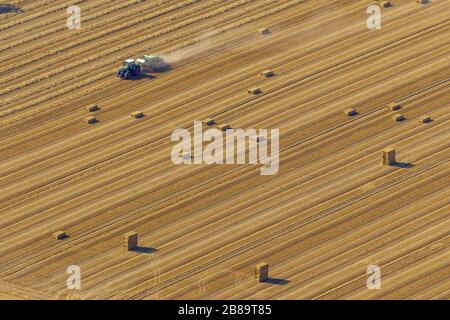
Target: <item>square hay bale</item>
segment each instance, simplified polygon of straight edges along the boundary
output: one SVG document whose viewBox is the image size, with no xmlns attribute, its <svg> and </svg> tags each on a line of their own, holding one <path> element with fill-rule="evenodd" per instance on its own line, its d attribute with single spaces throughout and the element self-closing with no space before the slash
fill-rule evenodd
<svg viewBox="0 0 450 320">
<path fill-rule="evenodd" d="M 255 87 L 248 89 L 248 93 L 251 94 L 257 94 L 261 93 L 261 91 L 259 87 Z"/>
<path fill-rule="evenodd" d="M 348 116 L 352 116 L 357 115 L 357 111 L 356 110 L 352 108 L 349 108 L 344 110 L 344 114 Z"/>
<path fill-rule="evenodd" d="M 266 77 L 272 77 L 274 74 L 275 73 L 271 70 L 265 70 L 261 72 L 261 76 Z"/>
<path fill-rule="evenodd" d="M 233 128 L 228 124 L 219 124 L 217 127 L 219 130 L 224 131 L 231 129 Z"/>
<path fill-rule="evenodd" d="M 271 34 L 271 33 L 270 29 L 266 27 L 267 28 L 262 28 L 258 30 L 261 35 L 267 35 Z"/>
<path fill-rule="evenodd" d="M 399 122 L 405 120 L 405 117 L 401 114 L 394 114 L 396 115 L 392 116 L 392 119 L 395 121 Z"/>
<path fill-rule="evenodd" d="M 84 122 L 88 124 L 93 124 L 97 122 L 97 121 L 96 117 L 90 116 L 92 117 L 86 117 L 84 118 Z"/>
<path fill-rule="evenodd" d="M 138 233 L 133 231 L 132 231 L 125 233 L 123 237 L 123 250 L 125 251 L 129 251 L 137 247 L 138 245 Z"/>
<path fill-rule="evenodd" d="M 61 240 L 66 238 L 67 236 L 67 234 L 63 231 L 57 231 L 53 233 L 52 236 L 55 240 Z"/>
<path fill-rule="evenodd" d="M 425 116 L 420 116 L 419 118 L 419 122 L 422 123 L 427 123 L 432 122 L 432 117 L 429 115 L 423 115 Z"/>
<path fill-rule="evenodd" d="M 388 110 L 393 111 L 395 111 L 401 109 L 401 105 L 398 103 L 392 102 L 394 103 L 389 103 L 387 106 Z"/>
<path fill-rule="evenodd" d="M 215 120 L 211 118 L 207 118 L 203 120 L 202 121 L 202 125 L 205 126 L 211 126 L 215 124 L 216 124 Z"/>
<path fill-rule="evenodd" d="M 380 4 L 381 7 L 384 8 L 388 8 L 394 5 L 392 3 L 391 1 L 381 1 Z"/>
<path fill-rule="evenodd" d="M 255 267 L 255 279 L 259 280 L 257 281 L 259 282 L 263 282 L 269 278 L 269 265 L 266 263 L 263 262 L 258 264 Z"/>
<path fill-rule="evenodd" d="M 391 165 L 395 163 L 395 149 L 391 147 L 389 147 L 385 149 L 384 148 L 382 156 L 383 160 L 383 165 Z"/>
<path fill-rule="evenodd" d="M 86 106 L 85 109 L 86 111 L 91 112 L 95 112 L 99 110 L 99 109 L 98 105 L 92 105 L 90 106 Z"/>
<path fill-rule="evenodd" d="M 134 111 L 136 112 L 132 112 L 131 115 L 132 118 L 137 119 L 144 117 L 144 112 L 142 111 Z"/>
</svg>

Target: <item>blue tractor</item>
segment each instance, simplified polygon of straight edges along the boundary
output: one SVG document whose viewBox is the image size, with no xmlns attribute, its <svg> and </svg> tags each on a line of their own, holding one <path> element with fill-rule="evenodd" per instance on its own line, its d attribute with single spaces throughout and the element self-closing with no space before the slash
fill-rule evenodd
<svg viewBox="0 0 450 320">
<path fill-rule="evenodd" d="M 139 77 L 141 74 L 141 67 L 139 64 L 138 65 L 134 59 L 128 59 L 123 62 L 123 64 L 117 72 L 117 77 L 126 80 L 130 79 L 134 77 Z"/>
</svg>

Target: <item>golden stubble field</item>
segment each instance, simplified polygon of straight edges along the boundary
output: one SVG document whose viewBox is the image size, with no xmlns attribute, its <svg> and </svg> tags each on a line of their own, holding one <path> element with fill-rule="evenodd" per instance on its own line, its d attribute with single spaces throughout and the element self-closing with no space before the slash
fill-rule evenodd
<svg viewBox="0 0 450 320">
<path fill-rule="evenodd" d="M 213 0 L 115 1 L 11 0 L 8 6 L 0 9 L 0 299 L 448 299 L 450 295 L 449 239 L 450 231 L 450 1 L 438 0 L 421 5 L 412 0 L 394 0 L 392 8 L 382 8 L 382 28 L 368 31 L 366 8 L 375 1 L 359 0 Z M 280 129 L 279 172 L 273 175 L 261 176 L 260 165 L 176 165 L 171 161 L 172 131 L 178 128 L 192 129 L 195 122 L 208 118 L 235 128 Z M 125 82 L 114 76 L 122 60 L 152 53 L 163 55 L 172 68 Z M 66 269 L 73 264 L 81 268 L 81 290 L 68 290 Z M 369 290 L 366 285 L 369 265 L 378 265 L 381 271 L 381 289 Z M 129 231 L 138 231 L 140 250 L 123 252 L 122 236 Z M 81 29 L 69 30 L 66 24 L 70 4 L 81 8 Z M 262 261 L 270 264 L 269 280 L 261 283 L 254 280 L 254 266 Z M 398 164 L 382 166 L 381 150 L 395 146 Z M 69 236 L 63 240 L 54 240 L 51 233 L 62 230 Z M 143 110 L 145 117 L 133 120 L 129 113 Z M 402 107 L 391 112 L 385 105 L 396 101 Z M 422 124 L 417 118 L 429 114 L 434 121 Z M 90 114 L 84 107 L 97 104 L 100 110 Z M 97 117 L 95 125 L 83 122 L 88 115 Z M 273 69 L 275 76 L 264 78 L 260 72 Z M 358 110 L 355 116 L 343 115 L 348 107 Z M 261 93 L 253 96 L 246 90 L 259 86 Z M 406 118 L 399 123 L 391 118 L 398 113 Z M 261 35 L 257 30 L 270 27 L 270 35 Z"/>
</svg>

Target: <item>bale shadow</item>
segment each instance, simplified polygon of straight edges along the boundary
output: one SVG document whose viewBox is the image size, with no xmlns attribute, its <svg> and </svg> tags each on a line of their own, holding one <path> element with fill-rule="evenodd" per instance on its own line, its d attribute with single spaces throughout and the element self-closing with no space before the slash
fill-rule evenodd
<svg viewBox="0 0 450 320">
<path fill-rule="evenodd" d="M 404 115 L 403 117 L 395 120 L 397 123 L 400 123 L 407 122 L 405 121 L 409 119 L 407 118 L 406 118 Z"/>
<path fill-rule="evenodd" d="M 157 251 L 159 251 L 155 248 L 147 247 L 138 246 L 133 249 L 129 251 L 131 251 L 141 253 L 153 253 Z"/>
<path fill-rule="evenodd" d="M 0 14 L 13 13 L 11 12 L 18 13 L 23 13 L 24 11 L 19 7 L 15 5 L 9 4 L 0 4 Z"/>
<path fill-rule="evenodd" d="M 288 281 L 290 280 L 275 278 L 269 278 L 271 277 L 267 278 L 264 282 L 266 283 L 278 285 L 284 285 L 290 282 Z"/>
<path fill-rule="evenodd" d="M 414 165 L 410 163 L 398 162 L 394 162 L 394 163 L 390 165 L 392 166 L 402 168 L 410 168 L 414 167 Z"/>
</svg>

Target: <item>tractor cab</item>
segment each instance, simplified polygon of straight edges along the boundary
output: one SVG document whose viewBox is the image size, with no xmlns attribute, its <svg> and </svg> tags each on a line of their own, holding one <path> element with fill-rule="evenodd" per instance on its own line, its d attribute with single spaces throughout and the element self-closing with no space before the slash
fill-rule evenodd
<svg viewBox="0 0 450 320">
<path fill-rule="evenodd" d="M 138 65 L 134 59 L 128 59 L 123 62 L 123 63 L 120 69 L 118 70 L 117 75 L 119 78 L 127 80 L 132 78 L 133 77 L 139 77 L 141 73 L 141 67 Z"/>
<path fill-rule="evenodd" d="M 122 67 L 132 67 L 133 65 L 134 63 L 135 65 L 135 60 L 133 59 L 128 59 L 124 61 L 122 65 Z"/>
</svg>

